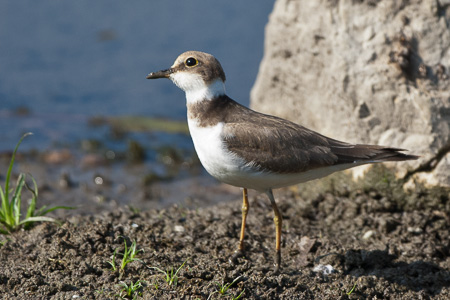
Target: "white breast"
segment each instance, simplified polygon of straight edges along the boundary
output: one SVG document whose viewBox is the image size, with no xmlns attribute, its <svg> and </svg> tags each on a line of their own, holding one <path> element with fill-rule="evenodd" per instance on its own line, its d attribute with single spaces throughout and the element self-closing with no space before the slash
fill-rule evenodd
<svg viewBox="0 0 450 300">
<path fill-rule="evenodd" d="M 188 119 L 189 130 L 198 156 L 202 164 L 209 174 L 219 180 L 234 185 L 238 185 L 235 178 L 242 176 L 242 172 L 241 167 L 245 165 L 244 161 L 227 150 L 222 140 L 222 130 L 224 125 L 223 123 L 219 123 L 213 126 L 205 127 L 199 127 L 196 120 Z"/>
</svg>

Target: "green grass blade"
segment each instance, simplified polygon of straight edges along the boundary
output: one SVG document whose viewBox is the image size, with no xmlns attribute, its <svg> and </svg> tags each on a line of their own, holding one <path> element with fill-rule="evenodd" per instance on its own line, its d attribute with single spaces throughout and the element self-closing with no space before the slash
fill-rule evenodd
<svg viewBox="0 0 450 300">
<path fill-rule="evenodd" d="M 37 211 L 35 215 L 37 216 L 41 216 L 46 215 L 46 214 L 58 209 L 65 209 L 67 210 L 76 209 L 76 207 L 62 206 L 56 206 L 46 209 L 45 210 L 46 206 L 43 206 Z"/>
<path fill-rule="evenodd" d="M 178 273 L 186 263 L 189 259 L 190 258 L 186 259 L 180 267 L 176 270 L 175 275 L 175 277 Z"/>
<path fill-rule="evenodd" d="M 117 249 L 115 249 L 113 255 L 112 260 L 107 262 L 112 266 L 114 272 L 115 271 L 117 270 L 115 259 L 116 260 Z"/>
<path fill-rule="evenodd" d="M 5 217 L 5 208 L 7 211 L 7 200 L 5 205 L 4 203 L 6 199 L 5 196 L 5 195 L 1 186 L 0 187 L 0 195 L 1 199 L 0 216 L 0 223 Z"/>
<path fill-rule="evenodd" d="M 124 249 L 125 247 L 124 251 L 121 264 L 121 270 L 123 271 L 125 268 L 128 262 L 128 256 L 129 254 L 126 241 L 124 239 Z"/>
<path fill-rule="evenodd" d="M 1 188 L 0 191 L 1 196 L 2 200 L 2 203 L 0 211 L 1 211 L 0 216 L 0 222 L 9 228 L 9 225 L 8 225 L 10 222 L 9 218 L 10 206 L 9 200 L 6 195 L 6 192 L 5 194 Z"/>
<path fill-rule="evenodd" d="M 36 203 L 38 195 L 38 190 L 37 185 L 35 180 L 31 174 L 28 175 L 30 176 L 34 186 L 34 189 L 30 188 L 26 182 L 25 183 L 26 188 L 31 192 L 33 196 L 32 197 L 31 202 L 28 207 L 26 215 L 26 219 L 27 218 L 33 217 L 36 209 Z"/>
<path fill-rule="evenodd" d="M 46 215 L 46 214 L 58 209 L 74 209 L 77 207 L 61 206 L 57 206 L 46 209 L 45 205 L 40 208 L 40 209 L 36 211 L 36 204 L 38 197 L 38 189 L 37 184 L 34 178 L 29 174 L 33 183 L 33 188 L 30 187 L 26 181 L 25 185 L 27 189 L 31 192 L 33 196 L 30 204 L 28 208 L 26 218 L 32 217 L 35 216 L 41 216 Z"/>
<path fill-rule="evenodd" d="M 34 189 L 30 188 L 25 180 L 25 185 L 28 190 L 32 193 L 32 198 L 30 203 L 27 209 L 27 211 L 25 219 L 28 219 L 35 216 L 36 204 L 38 195 L 38 191 L 37 184 L 32 175 L 30 173 L 29 175 L 33 183 L 34 187 Z M 28 222 L 24 224 L 24 229 L 27 230 L 32 226 L 32 222 Z"/>
<path fill-rule="evenodd" d="M 12 171 L 12 170 L 14 163 L 16 153 L 23 139 L 27 136 L 33 134 L 30 132 L 23 135 L 17 144 L 13 152 L 9 167 L 7 173 L 5 185 L 5 199 L 8 200 L 9 198 L 9 188 L 10 178 Z"/>
<path fill-rule="evenodd" d="M 40 216 L 35 216 L 37 217 L 32 217 L 24 219 L 17 224 L 19 225 L 23 225 L 28 223 L 39 222 L 53 222 L 57 223 L 58 221 L 55 219 L 50 217 Z"/>
<path fill-rule="evenodd" d="M 245 291 L 245 289 L 243 290 L 242 291 L 237 297 L 234 297 L 231 299 L 236 300 L 240 299 L 243 294 Z"/>
<path fill-rule="evenodd" d="M 9 217 L 12 223 L 10 223 L 11 225 L 15 227 L 20 222 L 21 210 L 21 197 L 22 191 L 25 181 L 25 176 L 22 172 L 19 176 L 15 190 L 13 196 L 11 200 L 10 207 Z"/>
</svg>

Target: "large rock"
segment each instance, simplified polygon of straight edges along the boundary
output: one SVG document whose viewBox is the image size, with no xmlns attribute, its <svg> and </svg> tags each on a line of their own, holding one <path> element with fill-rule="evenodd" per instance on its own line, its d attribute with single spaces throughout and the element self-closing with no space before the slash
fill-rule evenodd
<svg viewBox="0 0 450 300">
<path fill-rule="evenodd" d="M 409 172 L 433 185 L 437 184 L 450 186 L 450 73 L 450 1 L 439 0 L 383 1 L 317 0 L 313 1 L 301 0 L 277 0 L 266 29 L 265 53 L 256 82 L 251 93 L 251 105 L 253 109 L 289 119 L 331 137 L 354 143 L 373 143 L 409 149 L 411 153 L 423 155 L 419 161 L 407 162 L 396 165 L 401 174 Z"/>
</svg>

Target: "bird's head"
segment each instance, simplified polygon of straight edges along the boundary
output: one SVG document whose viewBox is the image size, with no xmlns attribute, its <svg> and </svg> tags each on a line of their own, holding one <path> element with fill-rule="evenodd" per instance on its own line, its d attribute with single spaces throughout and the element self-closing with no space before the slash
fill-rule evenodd
<svg viewBox="0 0 450 300">
<path fill-rule="evenodd" d="M 196 51 L 188 51 L 178 56 L 173 65 L 168 69 L 150 73 L 148 74 L 147 79 L 168 78 L 172 80 L 179 88 L 186 92 L 188 99 L 190 94 L 206 93 L 205 97 L 213 97 L 224 93 L 224 83 L 226 79 L 225 74 L 219 61 L 213 56 L 207 53 Z"/>
</svg>

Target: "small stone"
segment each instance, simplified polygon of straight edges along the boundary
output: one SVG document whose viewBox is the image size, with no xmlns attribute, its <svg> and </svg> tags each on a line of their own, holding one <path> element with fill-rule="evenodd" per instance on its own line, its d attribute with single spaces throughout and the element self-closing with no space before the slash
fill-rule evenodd
<svg viewBox="0 0 450 300">
<path fill-rule="evenodd" d="M 367 230 L 369 231 L 366 231 L 362 237 L 362 239 L 367 240 L 371 238 L 375 233 L 375 231 L 371 230 Z"/>
<path fill-rule="evenodd" d="M 175 225 L 174 227 L 174 231 L 179 232 L 184 232 L 185 230 L 185 228 L 183 226 L 179 225 Z"/>
<path fill-rule="evenodd" d="M 336 272 L 336 270 L 330 265 L 324 265 L 320 264 L 316 266 L 313 269 L 314 272 L 322 273 L 324 275 L 329 275 Z"/>
</svg>

